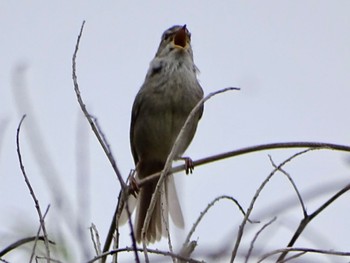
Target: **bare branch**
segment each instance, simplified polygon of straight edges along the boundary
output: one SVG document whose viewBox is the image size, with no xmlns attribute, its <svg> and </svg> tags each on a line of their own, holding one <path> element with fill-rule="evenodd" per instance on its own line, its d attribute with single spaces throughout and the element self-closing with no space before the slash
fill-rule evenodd
<svg viewBox="0 0 350 263">
<path fill-rule="evenodd" d="M 335 194 L 322 205 L 314 212 L 310 215 L 306 215 L 301 221 L 298 227 L 290 241 L 288 245 L 288 247 L 292 247 L 303 231 L 310 222 L 326 208 L 331 204 L 338 198 L 348 191 L 350 190 L 350 183 L 343 188 Z M 289 251 L 285 250 L 280 256 L 278 260 L 282 262 Z"/>
<path fill-rule="evenodd" d="M 81 39 L 85 23 L 85 21 L 83 21 L 77 40 L 74 53 L 73 52 L 72 63 L 72 77 L 74 86 L 74 90 L 76 94 L 78 102 L 81 108 L 81 109 L 90 125 L 95 135 L 103 149 L 115 172 L 121 185 L 122 189 L 125 189 L 127 187 L 117 166 L 114 158 L 110 150 L 105 138 L 102 137 L 93 119 L 87 110 L 86 106 L 83 101 L 81 95 L 77 79 L 76 70 L 76 59 L 79 48 L 80 40 Z"/>
<path fill-rule="evenodd" d="M 148 227 L 157 199 L 160 193 L 160 190 L 163 184 L 165 177 L 171 169 L 171 165 L 175 157 L 183 137 L 189 127 L 189 125 L 193 120 L 197 112 L 204 103 L 212 97 L 218 94 L 228 91 L 234 90 L 238 90 L 240 89 L 231 87 L 229 88 L 222 89 L 215 92 L 211 93 L 204 98 L 200 100 L 197 104 L 192 110 L 187 118 L 176 139 L 174 143 L 171 151 L 168 156 L 164 167 L 161 173 L 150 203 L 144 222 L 142 230 L 142 237 L 144 237 L 145 231 Z"/>
<path fill-rule="evenodd" d="M 30 242 L 36 241 L 37 240 L 46 242 L 44 236 L 36 236 L 38 235 L 30 237 L 24 238 L 23 238 L 11 244 L 2 250 L 0 252 L 0 257 L 4 256 L 5 255 L 9 252 L 17 248 Z M 55 242 L 48 240 L 49 243 L 55 245 Z"/>
<path fill-rule="evenodd" d="M 172 254 L 173 253 L 173 249 L 170 232 L 169 225 L 168 210 L 169 208 L 167 204 L 163 204 L 168 200 L 164 200 L 164 203 L 162 200 L 161 205 L 161 216 L 165 226 L 165 232 L 166 230 L 168 244 L 169 250 Z M 172 256 L 173 263 L 176 263 L 176 259 L 173 257 Z M 166 210 L 164 209 L 165 207 L 166 209 Z M 164 199 L 166 199 L 165 197 Z"/>
<path fill-rule="evenodd" d="M 289 252 L 296 252 L 313 253 L 329 255 L 340 256 L 344 256 L 348 257 L 350 256 L 350 252 L 345 252 L 330 250 L 325 250 L 309 248 L 298 248 L 286 247 L 288 248 L 279 249 L 272 251 L 262 256 L 258 262 L 259 263 L 263 261 L 269 257 L 273 256 L 273 255 L 281 253 L 286 254 Z M 282 259 L 278 259 L 277 262 L 286 262 Z"/>
<path fill-rule="evenodd" d="M 38 240 L 37 238 L 34 242 L 33 249 L 32 247 L 32 252 L 30 260 L 30 263 L 34 257 L 35 253 L 35 250 Z M 43 216 L 43 219 L 45 219 L 50 207 L 50 205 L 48 205 Z M 35 236 L 39 237 L 42 227 L 42 226 L 40 223 L 38 230 L 37 231 L 37 235 Z M 45 245 L 46 247 L 46 244 Z"/>
<path fill-rule="evenodd" d="M 99 234 L 97 229 L 95 225 L 92 223 L 89 229 L 90 229 L 90 233 L 91 239 L 93 243 L 96 255 L 98 255 L 102 254 L 101 248 L 101 244 Z"/>
<path fill-rule="evenodd" d="M 252 241 L 251 242 L 250 247 L 246 256 L 245 261 L 247 263 L 254 247 L 254 245 L 258 237 L 262 232 L 265 228 L 272 224 L 277 218 L 278 217 L 275 217 L 272 219 L 261 227 L 261 228 L 255 235 Z"/>
<path fill-rule="evenodd" d="M 235 245 L 231 255 L 231 259 L 230 262 L 232 263 L 234 260 L 237 254 L 238 250 L 243 234 L 246 223 L 254 207 L 256 201 L 261 192 L 265 186 L 275 173 L 287 163 L 289 162 L 298 156 L 299 156 L 309 151 L 309 149 L 308 149 L 301 152 L 299 152 L 295 154 L 287 159 L 271 172 L 267 178 L 265 179 L 257 190 L 252 200 L 245 216 L 240 226 L 239 225 L 239 230 L 237 236 Z"/>
<path fill-rule="evenodd" d="M 231 201 L 234 202 L 239 209 L 242 213 L 244 215 L 245 215 L 245 211 L 244 210 L 236 199 L 230 196 L 224 195 L 223 195 L 216 198 L 211 202 L 207 205 L 207 206 L 200 214 L 196 221 L 193 225 L 188 234 L 183 245 L 182 250 L 184 250 L 188 245 L 190 241 L 191 237 L 195 231 L 201 220 L 202 220 L 209 210 L 209 209 L 213 207 L 215 203 L 221 200 L 226 199 Z M 252 222 L 249 220 L 248 218 L 249 222 Z"/>
<path fill-rule="evenodd" d="M 51 258 L 39 256 L 36 256 L 36 262 L 39 262 L 38 259 L 44 259 L 49 260 L 50 263 L 61 263 L 63 262 L 52 258 Z"/>
<path fill-rule="evenodd" d="M 200 261 L 190 258 L 184 257 L 180 255 L 165 251 L 163 251 L 156 249 L 151 249 L 147 248 L 148 253 L 166 256 L 175 258 L 184 262 L 191 263 L 205 263 L 204 261 Z M 92 263 L 104 257 L 118 253 L 125 252 L 133 252 L 134 250 L 134 248 L 124 247 L 126 248 L 121 248 L 114 250 L 108 251 L 102 254 L 87 262 L 85 263 Z M 138 253 L 139 252 L 143 252 L 143 249 L 139 248 L 137 248 Z"/>
<path fill-rule="evenodd" d="M 122 198 L 121 205 L 128 195 L 128 189 L 116 164 L 115 158 L 114 158 L 107 141 L 103 134 L 99 131 L 101 130 L 87 110 L 85 105 L 82 99 L 78 83 L 76 72 L 76 59 L 79 48 L 79 46 L 83 31 L 85 23 L 85 21 L 83 21 L 77 40 L 75 48 L 72 59 L 72 77 L 74 86 L 74 90 L 76 94 L 78 102 L 84 114 L 94 133 L 105 153 L 118 179 L 122 189 L 122 194 L 119 196 Z M 126 208 L 128 212 L 129 220 L 129 224 L 131 231 L 131 236 L 132 244 L 135 249 L 135 254 L 136 262 L 139 262 L 137 253 L 136 248 L 136 241 L 133 232 L 133 228 L 131 220 L 131 214 L 128 208 L 127 202 L 125 202 Z M 104 249 L 109 248 L 112 240 L 113 235 L 108 235 Z M 118 225 L 114 222 L 112 222 L 111 227 L 115 227 Z M 113 221 L 117 220 L 113 216 Z"/>
<path fill-rule="evenodd" d="M 304 252 L 296 253 L 296 254 L 289 257 L 285 259 L 281 262 L 280 263 L 289 261 L 302 256 L 303 255 L 307 253 L 306 251 L 302 251 Z"/>
<path fill-rule="evenodd" d="M 143 245 L 143 252 L 145 260 L 146 263 L 149 263 L 150 262 L 149 259 L 148 253 L 147 244 L 143 238 L 142 247 Z"/>
<path fill-rule="evenodd" d="M 188 258 L 190 257 L 197 245 L 197 241 L 193 241 L 195 240 L 188 242 L 190 243 L 184 243 L 184 244 L 179 254 L 180 256 Z M 177 263 L 185 263 L 185 261 L 181 261 L 181 260 Z M 184 245 L 186 244 L 186 246 Z"/>
<path fill-rule="evenodd" d="M 278 170 L 281 171 L 288 179 L 292 185 L 297 195 L 299 201 L 302 208 L 303 214 L 305 218 L 307 215 L 307 213 L 305 205 L 300 193 L 300 192 L 297 187 L 294 181 L 288 173 L 281 168 Z M 273 161 L 271 156 L 269 155 L 270 160 L 274 168 L 276 168 L 278 167 Z"/>
<path fill-rule="evenodd" d="M 329 143 L 317 142 L 281 142 L 283 143 L 278 143 L 264 144 L 246 147 L 240 149 L 214 155 L 193 161 L 193 165 L 196 167 L 201 165 L 234 157 L 255 152 L 276 149 L 304 148 L 311 148 L 329 150 L 334 150 L 341 151 L 350 152 L 350 146 Z M 141 187 L 145 184 L 157 179 L 160 177 L 161 172 L 159 172 L 146 177 L 138 182 L 138 186 Z M 168 173 L 176 173 L 185 170 L 185 165 L 180 165 L 171 169 Z"/>
<path fill-rule="evenodd" d="M 21 155 L 19 138 L 20 130 L 22 123 L 26 115 L 23 115 L 18 126 L 16 136 L 17 153 L 20 165 L 20 168 L 26 184 L 28 188 L 34 202 L 39 218 L 40 226 L 43 232 L 44 242 L 46 250 L 47 257 L 50 258 L 49 240 L 48 239 L 44 218 L 42 214 L 38 199 L 37 199 L 34 191 L 26 174 L 24 166 Z M 33 256 L 35 252 L 35 246 L 34 244 L 32 255 L 30 262 L 32 261 Z M 47 262 L 49 263 L 49 259 Z"/>
</svg>

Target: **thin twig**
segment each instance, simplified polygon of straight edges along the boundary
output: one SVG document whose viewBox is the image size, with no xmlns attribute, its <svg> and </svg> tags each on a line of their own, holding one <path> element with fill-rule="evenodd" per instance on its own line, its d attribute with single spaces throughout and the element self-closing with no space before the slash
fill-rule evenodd
<svg viewBox="0 0 350 263">
<path fill-rule="evenodd" d="M 287 254 L 289 252 L 298 252 L 313 253 L 329 255 L 340 256 L 344 256 L 348 257 L 350 256 L 350 252 L 346 252 L 330 250 L 326 250 L 309 248 L 296 248 L 288 247 L 286 248 L 274 250 L 262 256 L 258 262 L 256 263 L 259 263 L 272 256 L 276 254 L 283 253 Z M 283 259 L 281 260 L 278 259 L 277 262 L 279 263 L 284 261 Z"/>
<path fill-rule="evenodd" d="M 183 245 L 182 249 L 186 249 L 184 248 L 187 247 L 190 240 L 197 227 L 205 215 L 209 210 L 209 209 L 213 207 L 215 203 L 221 200 L 226 199 L 231 201 L 234 202 L 239 209 L 243 215 L 245 215 L 245 211 L 236 199 L 230 196 L 224 195 L 217 197 L 207 205 L 207 206 L 200 214 L 196 221 L 193 225 L 188 234 Z M 249 222 L 251 222 L 253 221 L 250 221 L 248 218 Z"/>
<path fill-rule="evenodd" d="M 340 190 L 330 198 L 314 212 L 312 214 L 308 215 L 302 219 L 298 227 L 290 241 L 287 247 L 292 247 L 295 243 L 303 231 L 310 222 L 326 208 L 331 204 L 338 198 L 348 191 L 350 190 L 350 183 Z M 283 261 L 288 252 L 287 250 L 282 253 L 278 259 L 278 261 Z"/>
<path fill-rule="evenodd" d="M 46 242 L 44 236 L 36 236 L 38 235 L 30 237 L 20 239 L 13 243 L 7 246 L 7 247 L 0 251 L 0 257 L 4 256 L 5 255 L 9 252 L 17 248 L 30 242 L 33 242 L 37 240 Z M 49 243 L 55 245 L 55 242 L 48 240 Z"/>
<path fill-rule="evenodd" d="M 145 263 L 149 263 L 150 262 L 149 260 L 148 251 L 147 244 L 145 240 L 145 239 L 144 237 L 142 241 L 143 251 L 145 262 Z"/>
<path fill-rule="evenodd" d="M 197 246 L 197 241 L 194 240 L 190 241 L 190 242 L 185 245 L 187 246 L 183 246 L 179 254 L 181 256 L 189 258 Z M 177 262 L 179 263 L 187 263 L 185 262 L 180 260 L 180 261 Z"/>
<path fill-rule="evenodd" d="M 162 255 L 164 256 L 178 258 L 176 259 L 181 260 L 188 263 L 206 263 L 203 261 L 201 261 L 190 258 L 184 257 L 180 255 L 173 253 L 156 249 L 151 249 L 147 248 L 147 251 L 152 254 Z M 130 247 L 124 247 L 126 248 L 121 248 L 114 250 L 108 251 L 92 259 L 85 263 L 92 263 L 104 257 L 118 253 L 125 252 L 133 252 L 134 250 L 134 248 Z M 139 248 L 136 248 L 138 252 L 143 252 L 143 249 Z"/>
<path fill-rule="evenodd" d="M 81 109 L 90 125 L 96 137 L 107 157 L 112 166 L 114 171 L 118 178 L 121 187 L 124 189 L 127 187 L 119 170 L 116 163 L 111 151 L 109 151 L 109 149 L 105 142 L 105 138 L 102 138 L 102 137 L 93 119 L 87 110 L 82 98 L 81 95 L 79 87 L 78 80 L 76 73 L 76 60 L 79 48 L 80 40 L 83 33 L 84 25 L 85 25 L 85 21 L 83 21 L 80 30 L 75 48 L 73 55 L 72 62 L 72 75 L 74 87 L 74 90 L 77 97 L 77 99 Z"/>
<path fill-rule="evenodd" d="M 44 257 L 42 256 L 36 256 L 36 262 L 39 262 L 40 259 L 45 259 L 50 261 L 50 263 L 64 263 L 61 261 L 56 259 Z"/>
<path fill-rule="evenodd" d="M 290 157 L 283 162 L 269 174 L 269 176 L 265 179 L 257 190 L 254 196 L 253 197 L 249 207 L 243 220 L 239 228 L 234 248 L 232 251 L 231 258 L 230 262 L 233 263 L 234 260 L 237 254 L 238 250 L 243 234 L 246 223 L 254 207 L 256 201 L 261 192 L 265 186 L 276 172 L 287 163 L 289 162 L 298 156 L 299 156 L 309 151 L 308 149 L 301 152 L 299 152 Z"/>
<path fill-rule="evenodd" d="M 339 190 L 339 188 L 349 183 L 348 179 L 343 179 L 339 180 L 333 180 L 319 186 L 314 185 L 303 191 L 303 199 L 309 201 L 317 199 L 321 196 L 330 195 Z M 264 208 L 260 208 L 261 211 L 255 212 L 255 216 L 258 218 L 263 218 L 270 217 L 274 215 L 278 214 L 300 204 L 295 202 L 295 198 L 293 194 L 293 197 L 289 196 L 284 198 L 281 197 L 279 203 L 274 203 L 268 206 L 268 209 Z M 331 178 L 332 176 L 328 177 Z"/>
<path fill-rule="evenodd" d="M 78 83 L 76 72 L 76 59 L 79 48 L 79 46 L 83 31 L 85 23 L 85 21 L 83 21 L 77 40 L 75 48 L 72 59 L 72 77 L 74 86 L 74 90 L 76 94 L 77 99 L 82 111 L 89 123 L 96 137 L 104 151 L 118 179 L 121 186 L 122 190 L 121 198 L 126 200 L 128 193 L 127 189 L 128 189 L 116 164 L 115 158 L 114 158 L 106 139 L 100 131 L 100 130 L 96 123 L 91 116 L 87 110 L 85 105 L 82 99 Z M 135 238 L 133 232 L 133 228 L 131 220 L 131 214 L 128 208 L 128 205 L 126 201 L 126 208 L 128 212 L 129 220 L 129 225 L 131 230 L 131 234 L 132 246 L 136 248 L 136 243 Z M 109 236 L 108 234 L 104 248 L 108 247 L 107 251 L 110 246 L 112 239 L 113 235 Z M 140 262 L 138 256 L 136 249 L 135 250 L 135 258 L 136 262 Z M 112 223 L 112 227 L 117 225 Z"/>
<path fill-rule="evenodd" d="M 290 175 L 285 171 L 281 168 L 278 170 L 283 173 L 288 179 L 291 184 L 292 184 L 293 188 L 295 191 L 297 195 L 299 201 L 302 208 L 303 214 L 305 218 L 307 215 L 307 211 L 303 200 L 301 196 L 300 192 L 297 187 L 294 181 Z M 269 158 L 271 163 L 274 168 L 276 168 L 278 167 L 274 162 L 271 156 L 269 154 Z"/>
<path fill-rule="evenodd" d="M 34 202 L 39 218 L 40 225 L 43 232 L 44 241 L 47 257 L 48 258 L 50 258 L 50 256 L 49 241 L 46 229 L 45 224 L 44 218 L 42 213 L 41 210 L 38 199 L 37 199 L 34 191 L 26 174 L 24 166 L 22 159 L 20 148 L 20 143 L 19 139 L 20 129 L 23 121 L 26 116 L 27 115 L 23 115 L 18 126 L 16 136 L 17 153 L 20 165 L 20 168 L 26 184 L 28 188 Z M 35 246 L 34 244 L 32 255 L 33 256 L 35 252 Z M 47 262 L 49 263 L 49 259 Z"/>
<path fill-rule="evenodd" d="M 308 252 L 304 251 L 303 252 L 297 253 L 296 254 L 284 259 L 282 262 L 278 262 L 278 263 L 282 263 L 283 261 L 283 263 L 294 259 L 300 257 Z"/>
<path fill-rule="evenodd" d="M 95 225 L 92 223 L 89 229 L 90 229 L 90 233 L 91 239 L 93 243 L 96 255 L 98 255 L 102 254 L 101 248 L 101 244 L 99 234 L 97 229 Z"/>
<path fill-rule="evenodd" d="M 168 202 L 167 198 L 164 194 L 163 196 L 166 198 L 162 198 L 165 200 L 162 200 L 161 205 L 161 214 L 162 220 L 165 226 L 165 231 L 167 235 L 167 238 L 169 250 L 172 254 L 173 253 L 173 249 L 170 232 L 169 225 L 169 218 L 168 213 L 169 207 L 167 202 Z M 176 263 L 176 259 L 173 257 L 172 256 L 173 263 Z M 166 193 L 166 190 L 165 191 Z"/>
<path fill-rule="evenodd" d="M 25 84 L 25 80 L 24 76 L 26 65 L 20 64 L 15 69 L 13 76 L 13 85 L 14 99 L 17 105 L 17 109 L 20 114 L 26 113 L 26 114 L 30 119 L 30 125 L 26 126 L 27 135 L 27 141 L 31 149 L 35 161 L 38 165 L 39 173 L 45 181 L 49 192 L 53 198 L 53 204 L 58 211 L 56 214 L 57 221 L 61 221 L 61 217 L 64 220 L 67 227 L 74 231 L 71 223 L 72 221 L 73 210 L 71 205 L 68 201 L 68 198 L 62 198 L 62 196 L 66 196 L 66 190 L 63 186 L 62 179 L 59 175 L 52 159 L 49 151 L 45 142 L 45 135 L 40 128 L 41 120 L 39 122 L 34 110 L 37 105 L 31 101 L 30 95 L 28 92 L 28 88 Z M 61 229 L 56 232 L 62 238 L 62 224 L 57 224 L 57 227 Z"/>
<path fill-rule="evenodd" d="M 249 259 L 249 258 L 252 253 L 254 246 L 255 243 L 257 239 L 264 229 L 273 223 L 277 218 L 278 217 L 275 217 L 273 218 L 268 222 L 262 226 L 260 230 L 256 233 L 250 244 L 250 246 L 247 254 L 245 259 L 245 263 L 247 263 Z"/>
<path fill-rule="evenodd" d="M 35 254 L 35 250 L 38 240 L 37 238 L 34 242 L 33 249 L 32 247 L 32 252 L 30 260 L 30 263 L 33 259 Z M 48 205 L 44 213 L 43 218 L 44 219 L 45 219 L 50 207 L 50 205 Z M 42 227 L 42 226 L 40 223 L 37 231 L 37 235 L 35 236 L 39 237 Z"/>
<path fill-rule="evenodd" d="M 83 21 L 77 40 L 74 53 L 73 52 L 72 63 L 72 77 L 74 86 L 74 90 L 76 94 L 78 102 L 81 108 L 81 109 L 89 123 L 95 135 L 103 149 L 114 170 L 114 171 L 117 176 L 119 181 L 122 188 L 124 190 L 127 186 L 123 179 L 121 174 L 117 166 L 114 158 L 106 143 L 106 139 L 102 137 L 93 119 L 87 110 L 86 106 L 84 103 L 82 99 L 81 94 L 78 83 L 76 72 L 76 59 L 79 48 L 79 46 L 83 31 L 85 23 L 85 21 Z"/>
<path fill-rule="evenodd" d="M 179 147 L 181 142 L 184 135 L 187 131 L 189 127 L 190 123 L 192 123 L 195 116 L 198 111 L 206 101 L 217 94 L 232 90 L 239 90 L 239 88 L 230 87 L 213 92 L 208 95 L 204 98 L 200 100 L 197 104 L 192 110 L 187 118 L 176 139 L 174 143 L 171 151 L 168 156 L 165 164 L 163 169 L 161 173 L 157 184 L 153 193 L 151 201 L 148 209 L 146 215 L 142 229 L 141 233 L 144 238 L 146 228 L 148 230 L 149 223 L 157 200 L 166 175 L 167 175 L 169 170 L 171 169 L 171 165 L 178 152 Z"/>
</svg>

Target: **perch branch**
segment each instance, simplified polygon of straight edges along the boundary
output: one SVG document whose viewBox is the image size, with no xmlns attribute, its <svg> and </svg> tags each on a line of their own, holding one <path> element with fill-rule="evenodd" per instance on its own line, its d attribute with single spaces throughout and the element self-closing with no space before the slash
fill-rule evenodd
<svg viewBox="0 0 350 263">
<path fill-rule="evenodd" d="M 307 148 L 324 149 L 341 151 L 350 152 L 350 146 L 329 143 L 317 142 L 282 142 L 280 143 L 274 143 L 251 146 L 227 152 L 214 155 L 193 161 L 193 164 L 195 167 L 217 161 L 220 161 L 225 159 L 234 157 L 255 152 L 270 150 L 282 149 L 299 148 Z M 141 187 L 151 181 L 155 180 L 160 177 L 161 172 L 148 176 L 138 182 L 138 186 Z M 171 169 L 168 173 L 176 173 L 185 170 L 185 165 L 180 165 Z"/>
</svg>

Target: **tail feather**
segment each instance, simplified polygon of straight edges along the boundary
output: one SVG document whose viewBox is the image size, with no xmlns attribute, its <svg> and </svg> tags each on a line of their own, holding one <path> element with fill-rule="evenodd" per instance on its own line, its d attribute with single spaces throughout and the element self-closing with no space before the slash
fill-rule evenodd
<svg viewBox="0 0 350 263">
<path fill-rule="evenodd" d="M 171 218 L 175 225 L 180 228 L 184 228 L 184 220 L 177 193 L 175 186 L 175 182 L 172 174 L 168 176 L 168 180 L 166 186 L 167 186 L 166 190 L 167 194 L 167 198 L 168 208 Z"/>
<path fill-rule="evenodd" d="M 184 227 L 183 218 L 175 188 L 173 176 L 171 175 L 166 178 L 166 187 L 161 187 L 161 192 L 157 199 L 155 207 L 152 214 L 148 229 L 145 230 L 145 241 L 148 243 L 153 243 L 160 240 L 162 236 L 167 236 L 166 228 L 168 225 L 168 217 L 169 212 L 175 224 L 179 227 Z M 142 230 L 147 212 L 149 208 L 153 193 L 154 193 L 157 181 L 143 186 L 140 190 L 137 200 L 137 209 L 135 221 L 135 230 L 136 240 L 139 244 L 142 240 Z M 142 179 L 151 174 L 158 172 L 163 169 L 163 163 L 153 163 L 150 167 L 150 162 L 147 162 L 147 166 L 140 164 L 138 167 L 138 177 Z"/>
</svg>

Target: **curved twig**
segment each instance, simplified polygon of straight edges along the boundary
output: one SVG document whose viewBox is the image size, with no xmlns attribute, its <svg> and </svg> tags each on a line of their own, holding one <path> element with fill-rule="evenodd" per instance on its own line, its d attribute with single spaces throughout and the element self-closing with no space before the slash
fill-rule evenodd
<svg viewBox="0 0 350 263">
<path fill-rule="evenodd" d="M 76 94 L 78 102 L 81 108 L 81 109 L 89 123 L 95 135 L 103 149 L 117 176 L 122 188 L 124 189 L 127 187 L 117 166 L 114 158 L 105 139 L 101 135 L 92 117 L 87 110 L 86 106 L 83 101 L 81 95 L 78 83 L 76 72 L 76 59 L 79 48 L 80 42 L 82 35 L 85 23 L 85 21 L 83 21 L 77 40 L 75 48 L 72 59 L 72 77 L 74 86 L 74 90 Z"/>
<path fill-rule="evenodd" d="M 179 260 L 190 263 L 204 263 L 204 261 L 200 261 L 190 258 L 184 257 L 180 255 L 173 253 L 156 249 L 151 249 L 147 248 L 148 253 L 161 255 L 178 259 Z M 92 263 L 99 260 L 100 259 L 109 255 L 113 255 L 122 252 L 130 252 L 134 251 L 134 248 L 124 247 L 126 248 L 121 248 L 109 251 L 106 252 L 86 262 L 87 263 Z M 135 249 L 139 252 L 143 252 L 143 249 L 139 248 L 137 248 Z"/>
<path fill-rule="evenodd" d="M 260 229 L 255 235 L 250 244 L 250 245 L 249 249 L 245 258 L 245 263 L 247 263 L 249 259 L 249 257 L 250 257 L 254 247 L 254 245 L 257 239 L 264 229 L 273 223 L 277 218 L 278 217 L 275 217 L 270 220 L 270 221 L 263 225 Z"/>
<path fill-rule="evenodd" d="M 350 252 L 345 252 L 330 250 L 325 250 L 309 248 L 298 248 L 286 247 L 288 248 L 279 249 L 272 251 L 262 256 L 258 262 L 259 263 L 272 256 L 276 254 L 282 253 L 286 254 L 289 252 L 306 252 L 302 254 L 309 253 L 313 253 L 330 255 L 339 256 L 345 256 L 349 257 L 350 256 Z M 284 260 L 279 260 L 278 258 L 277 262 L 284 262 Z"/>
<path fill-rule="evenodd" d="M 176 156 L 179 147 L 184 135 L 187 131 L 191 122 L 192 122 L 196 114 L 203 104 L 212 97 L 216 95 L 227 91 L 234 90 L 239 90 L 239 88 L 231 87 L 223 89 L 210 93 L 204 98 L 200 100 L 197 104 L 192 110 L 187 118 L 176 139 L 174 143 L 171 151 L 168 156 L 165 164 L 163 169 L 160 174 L 154 193 L 153 193 L 149 207 L 147 211 L 141 233 L 143 238 L 145 231 L 148 228 L 153 211 L 162 186 L 164 181 L 165 177 L 171 169 L 171 165 Z"/>
<path fill-rule="evenodd" d="M 308 215 L 306 213 L 306 215 L 301 221 L 298 227 L 290 241 L 287 247 L 292 247 L 303 231 L 310 222 L 319 214 L 332 203 L 338 198 L 348 191 L 350 190 L 350 184 L 348 184 L 330 198 L 314 212 L 312 214 Z M 283 261 L 288 252 L 287 250 L 282 253 L 278 259 L 278 261 Z"/>
<path fill-rule="evenodd" d="M 19 139 L 20 129 L 26 115 L 23 115 L 18 126 L 16 136 L 17 153 L 20 165 L 20 168 L 24 178 L 26 184 L 29 190 L 33 200 L 39 217 L 40 225 L 39 232 L 41 227 L 43 232 L 44 242 L 47 256 L 48 260 L 50 257 L 50 251 L 49 246 L 48 237 L 45 225 L 44 217 L 41 210 L 39 203 L 39 202 L 36 196 L 33 188 L 31 185 L 26 173 L 22 159 L 20 148 L 20 144 Z M 36 243 L 35 241 L 32 253 L 30 262 L 31 262 L 34 256 L 35 252 Z M 49 263 L 49 259 L 47 262 Z"/>
<path fill-rule="evenodd" d="M 112 166 L 113 169 L 118 179 L 122 189 L 121 199 L 122 198 L 121 204 L 126 199 L 128 195 L 127 186 L 118 168 L 114 157 L 110 149 L 110 147 L 106 139 L 98 126 L 94 120 L 94 119 L 89 113 L 82 99 L 78 83 L 76 72 L 76 59 L 79 48 L 80 40 L 81 39 L 85 23 L 83 20 L 77 40 L 72 58 L 72 77 L 74 86 L 74 90 L 76 94 L 77 99 L 82 111 L 83 112 L 103 150 Z M 115 217 L 113 217 L 111 227 L 105 243 L 104 249 L 108 250 L 112 241 L 113 235 L 114 230 L 116 226 Z M 133 227 L 131 219 L 131 214 L 128 208 L 127 202 L 125 202 L 128 215 L 129 219 L 128 221 L 131 231 L 131 238 L 133 247 L 136 248 L 136 240 L 133 231 Z M 135 258 L 136 262 L 139 262 L 137 251 L 135 249 Z"/>
<path fill-rule="evenodd" d="M 223 199 L 226 199 L 231 201 L 235 203 L 243 215 L 245 216 L 245 211 L 236 199 L 230 196 L 224 195 L 217 197 L 207 205 L 207 206 L 200 214 L 196 221 L 193 225 L 188 234 L 183 245 L 182 249 L 186 249 L 185 248 L 188 244 L 190 241 L 191 237 L 195 231 L 200 222 L 203 218 L 206 213 L 207 213 L 209 209 L 213 207 L 215 203 Z M 249 222 L 251 222 L 253 221 L 250 221 L 248 218 Z M 252 223 L 256 223 L 258 222 L 254 222 Z"/>
<path fill-rule="evenodd" d="M 32 242 L 36 240 L 44 241 L 45 243 L 45 237 L 43 236 L 33 236 L 31 237 L 23 238 L 11 244 L 2 250 L 0 252 L 0 257 L 4 256 L 5 255 L 9 252 L 17 248 L 30 242 Z M 55 242 L 48 240 L 49 243 L 55 245 Z"/>
<path fill-rule="evenodd" d="M 256 201 L 261 192 L 265 186 L 275 173 L 287 163 L 298 156 L 299 156 L 309 151 L 309 149 L 308 149 L 301 152 L 299 152 L 290 157 L 283 162 L 269 174 L 269 176 L 265 179 L 257 190 L 254 196 L 253 197 L 249 207 L 243 220 L 239 228 L 237 235 L 236 241 L 234 247 L 232 251 L 231 258 L 230 262 L 232 263 L 234 260 L 237 254 L 238 250 L 243 234 L 246 223 L 252 211 Z"/>
<path fill-rule="evenodd" d="M 287 178 L 292 185 L 293 188 L 296 193 L 297 196 L 299 201 L 302 208 L 302 210 L 304 217 L 308 214 L 307 213 L 305 205 L 300 193 L 300 192 L 297 187 L 294 181 L 290 175 L 284 170 L 281 168 L 278 170 L 283 173 Z M 271 162 L 273 167 L 276 168 L 278 167 L 274 162 L 272 159 L 272 158 L 269 154 L 270 162 Z"/>
</svg>

